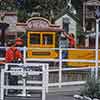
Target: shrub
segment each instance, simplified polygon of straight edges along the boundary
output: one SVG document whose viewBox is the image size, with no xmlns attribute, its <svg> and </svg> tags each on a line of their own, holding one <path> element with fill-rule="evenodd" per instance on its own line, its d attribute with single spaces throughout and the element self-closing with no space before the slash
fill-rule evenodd
<svg viewBox="0 0 100 100">
<path fill-rule="evenodd" d="M 81 95 L 83 96 L 87 96 L 93 99 L 93 98 L 97 98 L 100 99 L 100 81 L 95 79 L 96 78 L 91 78 L 91 79 L 87 81 L 84 87 L 81 91 Z"/>
</svg>

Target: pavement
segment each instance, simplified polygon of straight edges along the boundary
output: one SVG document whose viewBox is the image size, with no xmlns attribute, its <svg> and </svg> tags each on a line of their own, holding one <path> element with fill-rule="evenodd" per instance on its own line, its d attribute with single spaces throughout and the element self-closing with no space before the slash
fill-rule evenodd
<svg viewBox="0 0 100 100">
<path fill-rule="evenodd" d="M 66 86 L 68 87 L 56 88 L 58 87 L 54 88 L 49 88 L 49 93 L 47 93 L 46 98 L 46 100 L 75 100 L 73 97 L 74 94 L 78 94 L 81 92 L 79 91 L 82 86 Z M 15 96 L 11 97 L 13 96 L 5 97 L 5 100 L 42 100 L 41 97 L 41 95 L 37 95 L 36 97 L 36 95 L 32 97 L 17 97 Z"/>
<path fill-rule="evenodd" d="M 46 100 L 74 100 L 73 96 L 59 95 L 47 95 L 46 98 Z M 42 100 L 41 97 L 34 98 L 30 97 L 32 98 L 28 97 L 5 97 L 5 100 Z"/>
<path fill-rule="evenodd" d="M 64 95 L 60 94 L 59 95 L 55 94 L 57 95 L 48 95 L 46 99 L 47 100 L 74 100 L 73 96 Z"/>
<path fill-rule="evenodd" d="M 68 85 L 67 86 L 60 88 L 56 87 L 52 87 L 50 88 L 49 86 L 49 91 L 47 95 L 46 96 L 46 100 L 74 100 L 73 95 L 75 94 L 79 94 L 80 90 L 81 87 L 82 89 L 82 86 L 78 85 L 74 85 L 76 86 L 72 85 L 74 86 Z M 41 99 L 40 95 L 39 97 L 23 97 L 9 96 L 10 97 L 5 97 L 4 100 L 41 100 Z"/>
</svg>

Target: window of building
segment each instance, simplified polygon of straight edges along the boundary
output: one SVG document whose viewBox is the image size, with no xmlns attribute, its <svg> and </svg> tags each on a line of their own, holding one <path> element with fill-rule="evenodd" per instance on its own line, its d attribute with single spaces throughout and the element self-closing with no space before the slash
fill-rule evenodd
<svg viewBox="0 0 100 100">
<path fill-rule="evenodd" d="M 63 28 L 66 33 L 69 33 L 69 22 L 70 24 L 69 18 L 65 17 L 64 19 L 63 17 Z"/>
<path fill-rule="evenodd" d="M 92 29 L 92 23 L 90 22 L 88 22 L 86 26 L 86 30 L 89 31 L 93 30 Z"/>
<path fill-rule="evenodd" d="M 70 32 L 69 31 L 69 24 L 67 23 L 63 23 L 63 28 L 66 33 Z"/>
</svg>

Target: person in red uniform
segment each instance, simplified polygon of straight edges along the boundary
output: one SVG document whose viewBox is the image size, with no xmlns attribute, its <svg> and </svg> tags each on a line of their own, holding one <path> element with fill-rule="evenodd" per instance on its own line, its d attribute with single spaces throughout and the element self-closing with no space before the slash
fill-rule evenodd
<svg viewBox="0 0 100 100">
<path fill-rule="evenodd" d="M 9 41 L 8 46 L 11 46 L 6 50 L 5 59 L 5 63 L 18 63 L 23 62 L 23 57 L 21 52 L 18 48 L 17 50 L 16 43 L 12 42 L 10 42 Z M 11 85 L 18 85 L 18 76 L 12 76 L 10 72 L 8 75 L 8 84 Z M 16 90 L 11 90 L 8 92 L 13 93 L 17 93 L 20 91 Z M 8 70 L 12 67 L 10 65 Z"/>
<path fill-rule="evenodd" d="M 11 47 L 7 50 L 6 51 L 5 58 L 5 62 L 8 63 L 15 63 L 19 61 L 19 60 L 22 61 L 23 61 L 23 57 L 21 51 L 19 50 L 15 47 L 17 45 L 13 43 L 11 43 L 7 45 Z"/>
<path fill-rule="evenodd" d="M 69 46 L 70 48 L 74 48 L 76 43 L 75 38 L 74 40 L 74 35 L 75 34 L 71 33 L 69 35 L 65 32 L 64 31 L 65 38 L 66 36 L 69 41 Z"/>
</svg>

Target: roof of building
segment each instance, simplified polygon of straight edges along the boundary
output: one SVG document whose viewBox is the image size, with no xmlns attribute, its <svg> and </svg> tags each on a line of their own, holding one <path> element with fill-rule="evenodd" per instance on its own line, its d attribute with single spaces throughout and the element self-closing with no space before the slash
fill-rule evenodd
<svg viewBox="0 0 100 100">
<path fill-rule="evenodd" d="M 78 23 L 80 23 L 80 19 L 75 15 L 71 13 L 68 9 L 66 9 L 58 15 L 55 19 L 57 20 L 58 19 L 64 15 L 67 14 L 69 16 Z"/>
</svg>

